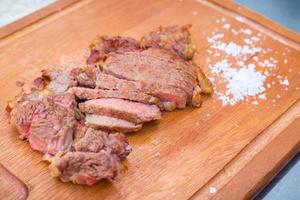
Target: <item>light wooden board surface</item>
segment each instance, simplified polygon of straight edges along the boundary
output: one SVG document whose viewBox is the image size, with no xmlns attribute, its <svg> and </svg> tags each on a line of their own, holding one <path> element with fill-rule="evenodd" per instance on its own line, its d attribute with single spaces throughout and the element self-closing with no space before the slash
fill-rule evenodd
<svg viewBox="0 0 300 200">
<path fill-rule="evenodd" d="M 193 24 L 192 33 L 193 39 L 198 47 L 197 61 L 202 65 L 204 71 L 208 71 L 208 66 L 203 58 L 209 56 L 206 50 L 209 44 L 203 32 L 210 33 L 219 25 L 214 22 L 224 16 L 236 28 L 248 28 L 255 32 L 262 32 L 266 37 L 261 43 L 261 47 L 276 49 L 278 53 L 272 56 L 279 61 L 279 69 L 277 73 L 288 77 L 290 85 L 287 91 L 276 85 L 266 91 L 268 99 L 258 105 L 239 104 L 235 106 L 222 106 L 215 96 L 209 99 L 198 109 L 189 108 L 165 114 L 160 122 L 147 124 L 141 132 L 127 136 L 134 150 L 125 163 L 128 168 L 113 184 L 104 181 L 93 187 L 87 187 L 64 183 L 50 177 L 46 162 L 42 162 L 39 154 L 31 150 L 26 142 L 19 141 L 16 131 L 9 125 L 8 115 L 1 111 L 0 120 L 0 162 L 27 185 L 29 189 L 29 199 L 84 199 L 158 199 L 207 199 L 219 195 L 226 195 L 227 186 L 242 187 L 239 191 L 229 188 L 236 196 L 245 197 L 254 193 L 253 184 L 256 186 L 270 178 L 266 173 L 280 168 L 285 161 L 298 151 L 300 138 L 300 134 L 290 134 L 287 141 L 291 148 L 282 149 L 281 157 L 268 160 L 273 163 L 267 172 L 263 172 L 243 188 L 239 181 L 247 179 L 241 170 L 254 170 L 253 159 L 260 155 L 267 155 L 270 145 L 259 145 L 266 154 L 260 154 L 247 146 L 261 144 L 258 135 L 267 143 L 274 141 L 262 136 L 267 132 L 269 137 L 277 137 L 281 134 L 287 134 L 284 128 L 273 128 L 278 131 L 265 131 L 273 124 L 279 123 L 280 117 L 289 116 L 288 120 L 284 120 L 284 127 L 292 127 L 292 133 L 299 133 L 298 126 L 292 124 L 298 115 L 300 92 L 295 88 L 300 86 L 299 72 L 300 64 L 299 38 L 283 28 L 278 34 L 271 22 L 265 21 L 261 25 L 255 19 L 259 19 L 256 14 L 248 15 L 249 19 L 242 23 L 235 18 L 244 12 L 232 9 L 235 4 L 226 2 L 214 3 L 203 1 L 173 1 L 169 0 L 155 1 L 135 1 L 131 0 L 121 1 L 114 0 L 100 1 L 85 0 L 74 4 L 61 12 L 43 19 L 32 25 L 7 37 L 0 41 L 0 107 L 3 111 L 7 101 L 17 94 L 16 81 L 30 80 L 39 74 L 40 69 L 56 66 L 67 68 L 82 65 L 87 54 L 87 46 L 98 34 L 117 35 L 128 35 L 138 38 L 159 25 L 184 24 L 189 23 Z M 234 176 L 225 179 L 219 178 L 221 172 L 232 163 L 235 167 Z M 214 194 L 209 193 L 210 183 L 219 184 L 218 192 Z M 13 198 L 15 194 L 0 192 L 1 197 Z M 284 58 L 289 59 L 289 68 L 283 66 Z M 241 162 L 243 155 L 249 156 L 249 152 L 254 156 Z M 274 107 L 272 101 L 277 95 L 281 96 Z M 263 163 L 260 169 L 266 168 Z M 232 39 L 228 34 L 228 42 Z M 292 68 L 293 74 L 287 70 Z M 283 57 L 283 51 L 288 55 Z M 273 143 L 279 146 L 281 142 Z M 161 156 L 154 156 L 159 152 Z"/>
</svg>

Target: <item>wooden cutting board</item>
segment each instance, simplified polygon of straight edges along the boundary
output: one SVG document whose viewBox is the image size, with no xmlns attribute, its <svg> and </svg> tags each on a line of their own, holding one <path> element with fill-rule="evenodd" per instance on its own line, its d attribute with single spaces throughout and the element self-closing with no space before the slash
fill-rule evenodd
<svg viewBox="0 0 300 200">
<path fill-rule="evenodd" d="M 0 161 L 4 167 L 0 168 L 0 199 L 26 198 L 31 199 L 187 199 L 238 199 L 251 197 L 267 183 L 293 155 L 299 151 L 300 143 L 300 52 L 300 36 L 285 29 L 263 17 L 237 5 L 231 1 L 157 0 L 142 1 L 126 0 L 122 1 L 112 0 L 95 1 L 94 0 L 74 1 L 59 12 L 47 12 L 47 17 L 38 15 L 36 23 L 31 17 L 29 22 L 23 22 L 20 30 L 14 27 L 7 30 L 1 29 L 0 52 L 0 107 L 2 111 L 0 115 Z M 87 54 L 87 47 L 96 35 L 128 35 L 138 38 L 159 25 L 192 24 L 192 37 L 198 47 L 198 60 L 205 72 L 209 71 L 205 58 L 210 56 L 207 51 L 208 45 L 207 34 L 221 28 L 217 21 L 224 18 L 236 29 L 249 29 L 253 32 L 261 33 L 265 36 L 259 45 L 263 48 L 270 48 L 275 50 L 272 56 L 277 60 L 279 68 L 276 73 L 287 76 L 290 83 L 286 91 L 278 84 L 266 90 L 267 99 L 256 105 L 249 103 L 239 103 L 234 106 L 223 106 L 215 95 L 205 101 L 200 109 L 190 108 L 164 114 L 161 121 L 147 124 L 140 132 L 128 135 L 128 139 L 134 150 L 125 162 L 128 169 L 123 172 L 117 180 L 112 183 L 105 181 L 91 187 L 81 186 L 62 182 L 51 177 L 46 163 L 41 160 L 41 155 L 31 150 L 28 143 L 19 140 L 16 130 L 10 125 L 8 116 L 4 111 L 7 101 L 18 93 L 15 81 L 28 81 L 39 75 L 40 69 L 57 66 L 67 68 L 83 65 Z M 227 40 L 233 40 L 232 34 L 226 33 Z M 289 60 L 288 66 L 284 64 L 284 58 Z M 276 98 L 276 106 L 272 100 Z M 220 58 L 210 58 L 216 60 Z"/>
</svg>

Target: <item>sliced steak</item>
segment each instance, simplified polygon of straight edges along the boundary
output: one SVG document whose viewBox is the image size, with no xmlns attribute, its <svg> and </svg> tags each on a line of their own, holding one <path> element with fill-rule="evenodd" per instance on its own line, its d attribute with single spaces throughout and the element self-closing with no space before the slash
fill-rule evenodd
<svg viewBox="0 0 300 200">
<path fill-rule="evenodd" d="M 90 66 L 85 67 L 87 68 L 74 68 L 71 70 L 69 74 L 72 81 L 72 86 L 77 86 L 91 88 L 95 88 L 95 84 L 97 75 L 99 73 L 99 69 L 95 68 L 97 67 Z"/>
<path fill-rule="evenodd" d="M 56 69 L 50 69 L 46 70 L 42 70 L 42 78 L 47 81 L 46 86 L 47 89 L 53 92 L 57 93 L 66 92 L 69 87 L 71 83 L 71 82 L 70 78 L 68 74 L 60 70 Z M 35 84 L 39 84 L 39 79 L 35 79 Z"/>
<path fill-rule="evenodd" d="M 128 37 L 115 36 L 111 37 L 106 36 L 102 36 L 98 38 L 97 38 L 95 42 L 90 45 L 91 52 L 89 57 L 87 60 L 87 64 L 94 64 L 101 60 L 105 60 L 109 53 L 121 53 L 140 50 L 138 42 L 135 39 Z"/>
<path fill-rule="evenodd" d="M 82 112 L 92 114 L 98 114 L 117 118 L 126 120 L 135 123 L 139 123 L 146 122 L 159 119 L 161 118 L 161 113 L 159 108 L 155 105 L 149 105 L 141 103 L 129 101 L 128 100 L 112 98 L 103 98 L 101 99 L 97 99 L 86 101 L 83 103 L 79 103 L 79 107 Z"/>
<path fill-rule="evenodd" d="M 163 48 L 179 56 L 184 59 L 188 60 L 192 59 L 194 54 L 196 50 L 196 46 L 191 43 L 191 38 L 189 30 L 191 27 L 191 25 L 186 25 L 181 27 L 177 25 L 173 26 L 169 26 L 165 27 L 160 26 L 158 29 L 151 32 L 141 38 L 140 44 L 142 48 L 154 47 L 155 48 Z"/>
<path fill-rule="evenodd" d="M 187 68 L 186 63 L 178 58 L 170 59 L 163 59 L 161 60 L 157 58 L 158 53 L 162 56 L 168 52 L 158 49 L 149 49 L 142 52 L 129 52 L 122 54 L 116 54 L 109 57 L 106 61 L 103 67 L 104 73 L 110 74 L 122 79 L 130 80 L 135 81 L 144 82 L 148 84 L 153 84 L 160 83 L 161 85 L 165 85 L 174 87 L 182 89 L 188 96 L 190 100 L 193 93 L 193 89 L 197 84 L 196 74 L 190 75 L 194 73 L 187 73 L 183 71 Z M 181 71 L 179 69 L 185 69 Z M 191 67 L 191 71 L 193 70 Z"/>
<path fill-rule="evenodd" d="M 117 155 L 120 159 L 124 159 L 127 155 L 128 156 L 131 151 L 131 147 L 126 140 L 124 134 L 120 133 L 112 133 L 110 134 L 107 132 L 90 128 L 85 128 L 84 134 L 80 133 L 79 135 L 75 134 L 75 141 L 73 145 L 75 149 L 75 151 L 88 152 L 94 152 L 94 153 L 102 151 L 100 150 L 105 150 Z"/>
<path fill-rule="evenodd" d="M 118 175 L 120 162 L 118 157 L 115 155 L 103 150 L 97 153 L 87 152 L 68 152 L 62 155 L 58 154 L 52 160 L 52 162 L 49 167 L 51 171 L 52 176 L 56 177 L 59 176 L 60 180 L 64 182 L 72 181 L 73 183 L 87 185 L 92 185 L 102 179 L 107 179 L 112 180 Z"/>
<path fill-rule="evenodd" d="M 101 73 L 97 75 L 96 88 L 116 90 L 124 90 L 136 92 L 140 92 L 154 96 L 160 99 L 161 102 L 174 102 L 176 103 L 175 108 L 183 108 L 186 106 L 187 96 L 185 92 L 182 89 L 166 85 L 164 85 L 157 83 L 147 84 L 143 82 L 131 81 L 124 79 L 120 79 L 111 75 L 102 73 Z"/>
<path fill-rule="evenodd" d="M 105 116 L 101 115 L 91 114 L 87 114 L 85 120 L 85 124 L 89 127 L 97 129 L 101 129 L 105 130 L 123 132 L 125 133 L 130 132 L 134 132 L 139 130 L 142 128 L 142 124 L 137 124 L 124 120 L 112 117 Z"/>
<path fill-rule="evenodd" d="M 59 151 L 70 150 L 73 140 L 73 129 L 76 122 L 75 118 L 75 114 L 72 108 L 74 104 L 74 97 L 70 94 L 55 94 L 39 99 L 22 101 L 17 103 L 13 110 L 11 112 L 11 122 L 17 129 L 21 135 L 20 137 L 24 139 L 28 138 L 31 146 L 33 149 L 45 154 L 55 155 Z"/>
<path fill-rule="evenodd" d="M 154 104 L 159 106 L 161 104 L 160 103 L 159 99 L 150 95 L 145 94 L 137 92 L 128 91 L 124 90 L 111 90 L 97 89 L 93 89 L 78 87 L 74 87 L 70 89 L 70 92 L 74 94 L 77 97 L 82 100 L 88 100 L 102 98 L 114 98 L 125 99 L 129 100 L 143 103 L 148 104 Z"/>
</svg>

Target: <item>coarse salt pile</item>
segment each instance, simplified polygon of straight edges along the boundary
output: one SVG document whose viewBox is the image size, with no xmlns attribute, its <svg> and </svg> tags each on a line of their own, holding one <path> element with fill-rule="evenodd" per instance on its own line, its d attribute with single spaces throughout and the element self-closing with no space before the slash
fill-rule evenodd
<svg viewBox="0 0 300 200">
<path fill-rule="evenodd" d="M 235 105 L 237 102 L 245 100 L 245 98 L 250 96 L 253 97 L 264 92 L 266 90 L 263 86 L 266 76 L 255 70 L 255 65 L 251 64 L 250 65 L 239 68 L 230 67 L 232 66 L 226 61 L 228 60 L 223 60 L 210 67 L 212 73 L 221 75 L 224 79 L 227 84 L 225 93 L 216 91 L 216 93 L 219 98 L 223 103 L 223 105 L 228 105 L 226 104 Z"/>
<path fill-rule="evenodd" d="M 264 49 L 258 45 L 263 36 L 261 33 L 254 34 L 250 29 L 242 29 L 238 30 L 231 28 L 232 26 L 227 22 L 225 18 L 216 20 L 217 23 L 225 23 L 221 26 L 227 34 L 233 34 L 231 38 L 237 37 L 237 41 L 224 41 L 224 33 L 216 30 L 212 34 L 207 40 L 211 45 L 207 51 L 209 55 L 206 60 L 210 70 L 209 75 L 209 79 L 213 82 L 215 89 L 215 93 L 221 101 L 223 105 L 234 105 L 240 102 L 249 102 L 257 106 L 259 100 L 266 100 L 267 98 L 265 92 L 266 90 L 265 85 L 270 88 L 271 84 L 266 84 L 267 77 L 276 76 L 278 83 L 287 87 L 289 84 L 287 77 L 283 77 L 275 74 L 272 70 L 276 69 L 278 61 L 272 57 L 268 57 L 268 54 L 273 51 L 270 48 Z M 265 55 L 263 60 L 260 55 Z M 287 61 L 285 58 L 284 62 L 286 65 Z M 221 85 L 225 85 L 225 87 L 218 87 Z M 272 85 L 276 84 L 273 80 Z M 210 62 L 215 59 L 214 63 Z"/>
</svg>

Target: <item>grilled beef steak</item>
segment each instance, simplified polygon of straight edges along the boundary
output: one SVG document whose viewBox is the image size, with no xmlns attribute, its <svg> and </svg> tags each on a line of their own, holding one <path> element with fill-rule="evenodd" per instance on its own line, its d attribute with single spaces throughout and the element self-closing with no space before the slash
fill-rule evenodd
<svg viewBox="0 0 300 200">
<path fill-rule="evenodd" d="M 90 46 L 91 52 L 87 62 L 87 66 L 74 68 L 68 73 L 61 70 L 53 69 L 43 70 L 42 75 L 34 80 L 32 85 L 17 84 L 22 88 L 22 92 L 5 108 L 11 114 L 11 122 L 16 128 L 20 134 L 20 138 L 28 140 L 33 149 L 43 154 L 43 158 L 51 163 L 49 167 L 53 176 L 57 176 L 64 182 L 70 181 L 77 184 L 92 185 L 102 179 L 113 180 L 119 173 L 122 160 L 126 158 L 131 151 L 131 147 L 126 140 L 124 133 L 137 131 L 141 129 L 143 124 L 153 120 L 161 119 L 161 111 L 171 111 L 177 108 L 183 108 L 189 105 L 200 107 L 202 100 L 202 95 L 212 94 L 212 86 L 199 67 L 186 60 L 192 59 L 195 49 L 191 42 L 189 30 L 190 26 L 172 26 L 162 27 L 144 36 L 140 42 L 132 38 L 118 36 L 110 37 L 104 36 L 100 37 Z"/>
</svg>

